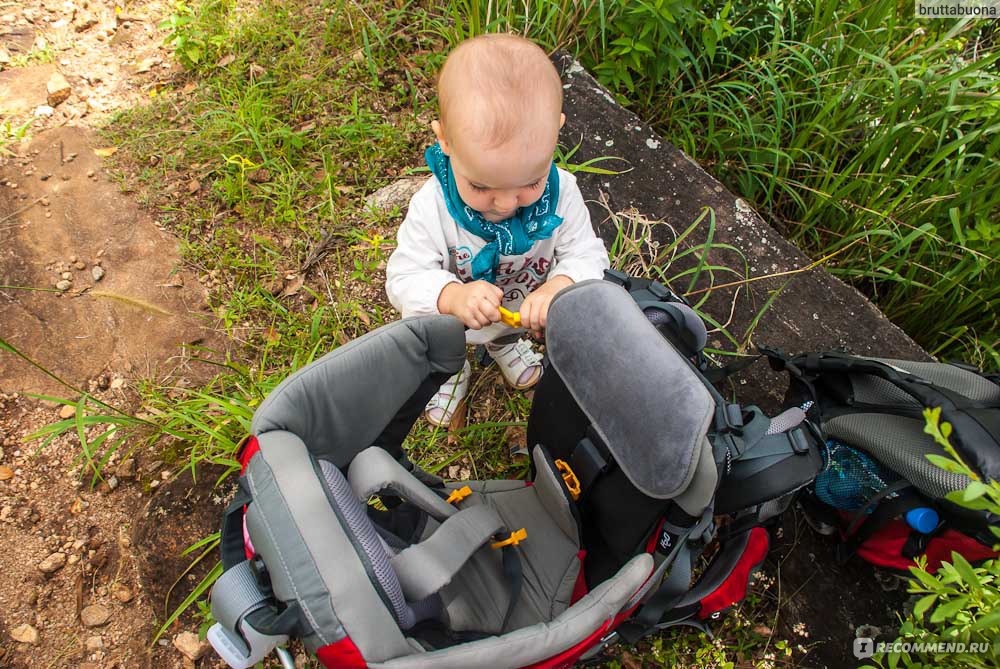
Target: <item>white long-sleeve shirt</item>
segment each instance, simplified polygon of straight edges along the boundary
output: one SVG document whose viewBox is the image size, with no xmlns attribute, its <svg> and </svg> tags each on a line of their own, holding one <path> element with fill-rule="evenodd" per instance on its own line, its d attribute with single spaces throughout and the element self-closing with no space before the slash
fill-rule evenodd
<svg viewBox="0 0 1000 669">
<path fill-rule="evenodd" d="M 411 199 L 407 214 L 397 233 L 397 247 L 388 261 L 386 271 L 386 289 L 390 302 L 405 317 L 438 313 L 437 302 L 440 293 L 449 282 L 471 282 L 471 260 L 486 245 L 487 241 L 461 228 L 449 214 L 440 182 L 433 176 Z M 594 232 L 589 214 L 574 175 L 559 168 L 559 198 L 555 213 L 564 219 L 550 238 L 536 241 L 528 252 L 522 255 L 501 256 L 495 283 L 505 292 L 501 305 L 516 312 L 525 296 L 553 276 L 566 275 L 575 282 L 601 278 L 610 263 L 603 241 Z M 510 330 L 505 324 L 496 323 L 477 331 L 468 330 L 467 341 L 473 344 L 489 342 Z"/>
</svg>

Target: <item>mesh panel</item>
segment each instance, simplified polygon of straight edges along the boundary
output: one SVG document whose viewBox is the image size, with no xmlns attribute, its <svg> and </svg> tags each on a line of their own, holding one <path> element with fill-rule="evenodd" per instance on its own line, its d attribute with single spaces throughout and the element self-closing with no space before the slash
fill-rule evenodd
<svg viewBox="0 0 1000 669">
<path fill-rule="evenodd" d="M 838 440 L 866 451 L 880 462 L 908 480 L 921 491 L 933 498 L 942 498 L 949 492 L 964 489 L 970 481 L 967 477 L 945 471 L 931 464 L 924 456 L 929 453 L 945 455 L 944 451 L 923 430 L 923 421 L 892 415 L 859 413 L 840 416 L 827 422 L 824 427 L 828 434 Z"/>
<path fill-rule="evenodd" d="M 325 482 L 347 525 L 345 529 L 348 533 L 352 534 L 370 560 L 376 578 L 391 602 L 395 616 L 401 628 L 407 629 L 415 625 L 416 619 L 414 612 L 406 603 L 397 575 L 390 565 L 389 557 L 372 523 L 368 517 L 364 506 L 355 496 L 347 480 L 339 469 L 329 461 L 320 459 L 319 464 Z"/>
<path fill-rule="evenodd" d="M 817 476 L 814 485 L 815 495 L 824 503 L 836 509 L 847 511 L 856 511 L 863 507 L 890 483 L 899 480 L 899 476 L 880 464 L 872 457 L 859 450 L 846 446 L 832 439 L 827 441 L 824 450 L 825 469 Z"/>
<path fill-rule="evenodd" d="M 772 418 L 766 433 L 768 435 L 772 435 L 786 432 L 800 424 L 805 418 L 805 413 L 800 407 L 791 407 L 780 414 Z"/>
<path fill-rule="evenodd" d="M 977 374 L 948 364 L 929 362 L 915 362 L 890 359 L 870 358 L 902 369 L 946 389 L 959 393 L 976 401 L 1000 401 L 1000 386 Z M 867 403 L 878 403 L 918 405 L 916 401 L 906 393 L 898 389 L 889 381 L 869 375 L 852 375 L 851 379 L 856 401 Z"/>
</svg>

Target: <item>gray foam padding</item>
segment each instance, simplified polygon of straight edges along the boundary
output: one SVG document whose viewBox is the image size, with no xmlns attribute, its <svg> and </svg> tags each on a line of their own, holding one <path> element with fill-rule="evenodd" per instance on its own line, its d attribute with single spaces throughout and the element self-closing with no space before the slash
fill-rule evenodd
<svg viewBox="0 0 1000 669">
<path fill-rule="evenodd" d="M 361 551 L 330 505 L 326 490 L 302 441 L 294 433 L 274 431 L 258 435 L 260 451 L 249 463 L 246 474 L 249 490 L 254 502 L 247 507 L 247 527 L 256 549 L 268 567 L 275 595 L 283 601 L 298 601 L 305 617 L 315 633 L 302 639 L 310 650 L 341 640 L 346 632 L 365 657 L 374 661 L 390 659 L 413 651 L 374 584 Z"/>
<path fill-rule="evenodd" d="M 357 453 L 371 445 L 430 373 L 441 372 L 451 375 L 463 367 L 466 353 L 464 329 L 460 321 L 450 316 L 422 316 L 402 320 L 384 326 L 340 347 L 288 377 L 269 395 L 254 414 L 251 430 L 254 435 L 277 430 L 288 431 L 299 436 L 315 456 L 329 460 L 339 467 L 344 468 Z"/>
<path fill-rule="evenodd" d="M 642 493 L 657 499 L 669 499 L 681 494 L 692 480 L 702 451 L 702 445 L 716 406 L 707 388 L 680 353 L 658 332 L 623 288 L 603 280 L 579 282 L 559 293 L 550 305 L 546 341 L 549 358 L 581 410 L 585 413 L 627 477 Z"/>
</svg>

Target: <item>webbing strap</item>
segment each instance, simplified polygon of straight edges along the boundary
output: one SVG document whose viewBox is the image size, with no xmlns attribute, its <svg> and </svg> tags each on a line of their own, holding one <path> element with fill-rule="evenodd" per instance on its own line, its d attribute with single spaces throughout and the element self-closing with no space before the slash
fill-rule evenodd
<svg viewBox="0 0 1000 669">
<path fill-rule="evenodd" d="M 288 635 L 284 633 L 272 634 L 270 629 L 260 630 L 249 623 L 248 618 L 267 606 L 270 598 L 259 588 L 256 575 L 250 561 L 245 560 L 224 571 L 214 584 L 211 596 L 211 612 L 217 623 L 209 630 L 208 639 L 218 654 L 234 669 L 248 669 L 259 662 L 278 645 L 287 641 Z M 297 610 L 289 606 L 289 619 L 294 618 Z"/>
<path fill-rule="evenodd" d="M 644 603 L 636 616 L 618 628 L 619 635 L 629 643 L 634 643 L 654 629 L 664 614 L 675 606 L 689 589 L 696 552 L 686 540 L 681 542 L 668 574 L 663 580 L 654 594 Z"/>
<path fill-rule="evenodd" d="M 255 572 L 249 560 L 245 560 L 223 572 L 214 584 L 211 599 L 211 609 L 214 619 L 230 630 L 236 630 L 241 619 L 251 612 L 264 605 L 268 597 L 259 587 Z"/>
<path fill-rule="evenodd" d="M 486 505 L 477 505 L 460 511 L 443 522 L 429 538 L 404 550 L 390 560 L 390 564 L 398 576 L 403 591 L 408 601 L 418 601 L 437 592 L 448 584 L 474 553 L 503 527 L 504 523 L 496 511 Z"/>
<path fill-rule="evenodd" d="M 512 545 L 502 547 L 502 566 L 509 589 L 510 599 L 500 631 L 504 632 L 507 628 L 511 617 L 519 599 L 523 581 L 523 569 L 517 547 Z"/>
</svg>

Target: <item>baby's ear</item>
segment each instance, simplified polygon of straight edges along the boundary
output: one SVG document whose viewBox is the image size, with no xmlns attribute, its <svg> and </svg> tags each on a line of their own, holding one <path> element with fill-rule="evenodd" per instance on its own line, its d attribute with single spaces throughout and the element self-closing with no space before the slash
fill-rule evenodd
<svg viewBox="0 0 1000 669">
<path fill-rule="evenodd" d="M 450 155 L 450 148 L 446 139 L 441 125 L 438 120 L 432 120 L 431 126 L 440 145 L 443 153 L 446 155 Z"/>
</svg>

